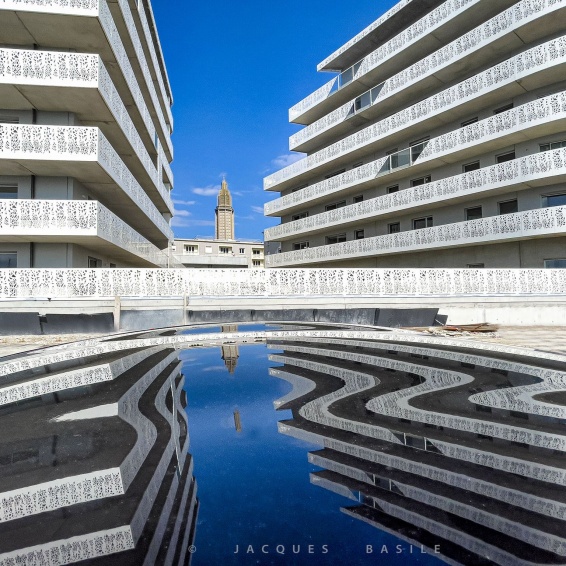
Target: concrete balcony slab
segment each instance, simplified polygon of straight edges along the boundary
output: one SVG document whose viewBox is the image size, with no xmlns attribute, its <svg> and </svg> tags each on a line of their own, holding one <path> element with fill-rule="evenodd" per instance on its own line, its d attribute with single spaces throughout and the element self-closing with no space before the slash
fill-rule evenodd
<svg viewBox="0 0 566 566">
<path fill-rule="evenodd" d="M 168 256 L 97 201 L 26 200 L 0 200 L 0 241 L 11 242 L 59 243 L 63 241 L 97 251 L 117 260 L 139 265 L 141 267 L 168 267 Z"/>
<path fill-rule="evenodd" d="M 559 206 L 497 216 L 421 229 L 402 232 L 363 239 L 287 252 L 268 256 L 266 262 L 268 267 L 278 267 L 315 264 L 321 262 L 330 262 L 362 257 L 374 257 L 394 254 L 479 245 L 486 245 L 526 239 L 566 236 L 566 206 Z"/>
<path fill-rule="evenodd" d="M 73 177 L 83 183 L 87 187 L 110 209 L 123 218 L 127 218 L 132 226 L 160 248 L 165 248 L 173 235 L 168 223 L 163 217 L 108 141 L 98 128 L 62 126 L 10 125 L 0 125 L 0 175 L 27 175 Z"/>
</svg>

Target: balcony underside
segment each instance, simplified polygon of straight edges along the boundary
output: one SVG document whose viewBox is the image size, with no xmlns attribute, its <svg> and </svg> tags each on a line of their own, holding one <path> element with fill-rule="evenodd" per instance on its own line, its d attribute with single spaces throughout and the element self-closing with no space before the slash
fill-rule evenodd
<svg viewBox="0 0 566 566">
<path fill-rule="evenodd" d="M 85 235 L 82 229 L 83 234 L 78 234 L 73 230 L 59 230 L 55 233 L 45 234 L 43 230 L 36 233 L 29 233 L 33 230 L 29 228 L 22 229 L 23 234 L 16 234 L 17 229 L 10 229 L 10 235 L 0 228 L 0 243 L 46 243 L 61 244 L 61 243 L 78 245 L 108 257 L 112 260 L 129 263 L 141 267 L 168 267 L 162 263 L 154 263 L 147 260 L 143 254 L 138 255 L 123 248 L 111 242 L 96 234 L 94 229 L 92 235 Z"/>
<path fill-rule="evenodd" d="M 21 46 L 27 48 L 32 45 L 39 45 L 42 49 L 59 48 L 63 46 L 74 49 L 78 52 L 99 54 L 120 94 L 122 100 L 127 108 L 135 108 L 136 104 L 107 38 L 99 17 L 41 12 L 0 10 L 3 22 L 2 37 L 2 44 L 12 46 Z M 173 159 L 170 149 L 169 132 L 161 132 L 160 136 L 164 150 L 169 161 Z M 141 135 L 145 128 L 142 119 L 136 111 L 132 117 Z M 148 109 L 155 125 L 161 123 L 152 104 L 148 104 Z M 144 81 L 141 77 L 137 77 L 138 84 L 143 85 Z"/>
<path fill-rule="evenodd" d="M 152 222 L 148 218 L 138 206 L 112 178 L 102 165 L 94 159 L 81 161 L 60 159 L 43 160 L 39 159 L 2 159 L 0 154 L 0 175 L 17 176 L 28 176 L 33 175 L 40 176 L 71 177 L 76 179 L 86 186 L 96 196 L 98 200 L 118 216 L 126 219 L 133 228 L 161 249 L 168 247 L 169 235 L 165 234 Z"/>
<path fill-rule="evenodd" d="M 145 188 L 148 194 L 158 210 L 163 213 L 172 213 L 156 186 L 154 180 L 149 174 L 130 144 L 129 140 L 108 107 L 99 89 L 94 87 L 90 88 L 66 86 L 46 86 L 39 84 L 6 84 L 0 83 L 0 103 L 3 109 L 24 110 L 31 110 L 35 108 L 40 108 L 45 111 L 56 112 L 74 112 L 82 125 L 98 127 L 104 134 L 124 161 L 128 168 Z M 141 138 L 147 138 L 147 134 L 137 128 Z M 151 146 L 150 151 L 155 151 L 155 147 Z"/>
<path fill-rule="evenodd" d="M 331 71 L 340 70 L 348 67 L 360 59 L 369 51 L 373 50 L 376 46 L 384 43 L 396 35 L 407 26 L 407 21 L 415 21 L 421 17 L 421 15 L 429 11 L 441 3 L 442 0 L 410 0 L 404 7 L 391 15 L 387 18 L 379 25 L 365 34 L 357 41 L 353 43 L 347 48 L 342 47 L 328 57 L 316 67 L 318 71 Z"/>
</svg>

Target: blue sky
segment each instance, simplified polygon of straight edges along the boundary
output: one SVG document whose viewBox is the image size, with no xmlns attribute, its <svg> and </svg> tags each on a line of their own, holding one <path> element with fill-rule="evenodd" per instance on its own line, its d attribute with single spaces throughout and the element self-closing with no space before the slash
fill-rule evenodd
<svg viewBox="0 0 566 566">
<path fill-rule="evenodd" d="M 263 191 L 262 178 L 287 164 L 292 158 L 288 148 L 288 137 L 301 127 L 288 122 L 288 109 L 334 76 L 330 73 L 316 73 L 316 67 L 319 62 L 376 19 L 393 4 L 394 0 L 286 0 L 217 0 L 201 1 L 175 0 L 152 0 L 153 7 L 174 96 L 174 163 L 175 185 L 173 196 L 177 212 L 173 225 L 176 237 L 213 236 L 215 197 L 224 173 L 234 198 L 236 221 L 236 239 L 262 239 L 262 230 L 278 223 L 278 219 L 263 218 L 263 204 L 279 194 Z"/>
</svg>

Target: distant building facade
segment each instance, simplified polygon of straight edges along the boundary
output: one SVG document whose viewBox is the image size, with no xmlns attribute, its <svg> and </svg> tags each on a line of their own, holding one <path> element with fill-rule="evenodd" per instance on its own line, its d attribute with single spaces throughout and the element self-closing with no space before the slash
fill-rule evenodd
<svg viewBox="0 0 566 566">
<path fill-rule="evenodd" d="M 474 0 L 466 3 L 449 0 L 402 0 L 317 66 L 320 71 L 334 71 L 338 75 L 289 110 L 290 121 L 305 127 L 290 137 L 290 148 L 307 156 L 264 178 L 264 188 L 280 194 L 265 206 L 266 216 L 279 217 L 282 223 L 265 231 L 265 242 L 281 242 L 281 253 L 267 255 L 266 267 L 521 268 L 566 267 L 566 133 L 563 119 L 566 106 L 565 77 L 566 1 L 536 2 L 529 0 Z"/>
<path fill-rule="evenodd" d="M 215 210 L 215 238 L 176 239 L 173 243 L 172 252 L 174 259 L 189 268 L 257 268 L 261 269 L 265 266 L 263 242 L 252 240 L 235 240 L 235 233 L 234 209 L 232 205 L 232 198 L 227 182 L 223 180 L 217 199 L 217 206 Z"/>
<path fill-rule="evenodd" d="M 195 268 L 264 268 L 264 244 L 258 241 L 221 240 L 197 238 L 195 239 L 178 239 L 174 241 L 172 251 L 173 256 L 186 267 Z"/>
</svg>

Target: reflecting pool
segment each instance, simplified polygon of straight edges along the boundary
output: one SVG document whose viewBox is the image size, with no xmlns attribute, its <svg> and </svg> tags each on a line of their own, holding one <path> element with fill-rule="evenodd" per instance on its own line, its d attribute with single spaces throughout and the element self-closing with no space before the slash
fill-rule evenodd
<svg viewBox="0 0 566 566">
<path fill-rule="evenodd" d="M 331 327 L 227 326 L 167 329 L 95 339 L 0 359 L 0 565 L 94 563 L 98 564 L 291 565 L 452 564 L 560 564 L 566 563 L 566 376 L 564 355 L 403 332 Z"/>
</svg>

